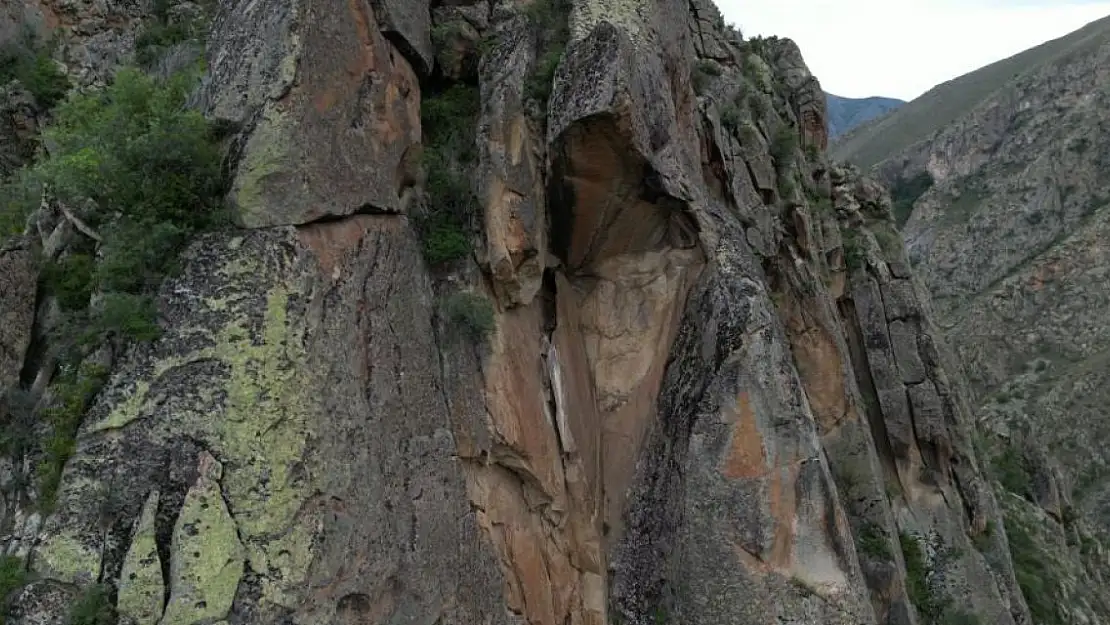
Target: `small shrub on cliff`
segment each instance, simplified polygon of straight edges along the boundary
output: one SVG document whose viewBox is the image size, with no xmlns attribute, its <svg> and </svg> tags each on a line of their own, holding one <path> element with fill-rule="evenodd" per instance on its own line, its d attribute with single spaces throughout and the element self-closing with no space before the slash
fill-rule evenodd
<svg viewBox="0 0 1110 625">
<path fill-rule="evenodd" d="M 892 212 L 896 223 L 900 228 L 909 219 L 914 205 L 919 198 L 933 186 L 934 182 L 932 177 L 926 170 L 908 179 L 900 177 L 892 184 L 890 189 L 893 207 Z"/>
<path fill-rule="evenodd" d="M 723 107 L 720 112 L 720 117 L 722 126 L 731 133 L 737 133 L 743 123 L 743 116 L 737 105 L 730 104 Z"/>
<path fill-rule="evenodd" d="M 447 319 L 465 332 L 470 339 L 476 341 L 483 341 L 496 329 L 493 305 L 485 297 L 471 293 L 461 292 L 450 295 L 444 302 L 443 310 Z"/>
<path fill-rule="evenodd" d="M 881 560 L 887 561 L 895 559 L 883 532 L 882 528 L 875 524 L 869 523 L 860 530 L 856 537 L 856 542 L 860 549 L 865 555 Z"/>
<path fill-rule="evenodd" d="M 692 84 L 696 94 L 701 95 L 707 92 L 709 87 L 715 78 L 720 76 L 722 72 L 718 64 L 708 59 L 699 59 L 696 63 L 691 74 Z"/>
<path fill-rule="evenodd" d="M 35 98 L 39 105 L 49 109 L 55 105 L 64 97 L 70 86 L 68 79 L 51 57 L 49 50 L 43 48 L 32 39 L 26 37 L 21 40 L 9 44 L 0 51 L 0 82 L 6 83 L 14 79 L 18 80 Z"/>
<path fill-rule="evenodd" d="M 798 136 L 795 130 L 790 126 L 783 124 L 776 133 L 770 147 L 770 153 L 774 160 L 776 169 L 783 171 L 793 161 L 798 144 Z"/>
<path fill-rule="evenodd" d="M 545 109 L 552 90 L 555 73 L 570 36 L 569 27 L 570 0 L 533 0 L 523 9 L 532 26 L 536 39 L 536 59 L 531 72 L 525 83 L 525 95 L 535 100 Z"/>
<path fill-rule="evenodd" d="M 471 170 L 476 159 L 475 130 L 479 109 L 479 96 L 477 88 L 467 85 L 457 84 L 437 94 L 430 94 L 422 104 L 422 126 L 424 133 L 424 163 L 428 201 L 427 210 L 415 220 L 422 242 L 425 258 L 431 265 L 442 265 L 464 258 L 471 250 L 469 231 L 473 219 L 480 209 L 480 204 L 473 190 Z"/>
<path fill-rule="evenodd" d="M 71 608 L 67 625 L 116 625 L 118 616 L 116 610 L 112 603 L 111 590 L 106 584 L 96 584 L 85 590 Z"/>
<path fill-rule="evenodd" d="M 992 460 L 991 467 L 995 477 L 1005 489 L 1014 494 L 1028 499 L 1032 499 L 1032 472 L 1022 453 L 1013 447 L 1008 446 Z"/>
<path fill-rule="evenodd" d="M 26 584 L 28 580 L 28 575 L 23 560 L 17 557 L 4 555 L 0 557 L 0 608 L 6 607 L 8 598 L 13 592 Z"/>
<path fill-rule="evenodd" d="M 173 0 L 156 0 L 153 4 L 152 18 L 145 23 L 135 39 L 135 60 L 140 66 L 150 67 L 163 57 L 174 46 L 199 37 L 201 30 L 201 25 L 190 20 L 172 16 Z"/>
<path fill-rule="evenodd" d="M 900 532 L 899 538 L 906 569 L 906 585 L 907 595 L 925 624 L 936 624 L 948 605 L 935 595 L 928 582 L 928 565 L 924 550 L 918 539 L 906 532 Z"/>
<path fill-rule="evenodd" d="M 1060 593 L 1060 582 L 1051 558 L 1038 544 L 1026 527 L 1015 518 L 1008 515 L 1003 518 L 1016 578 L 1036 623 L 1046 625 L 1056 625 L 1063 622 L 1060 618 L 1056 608 Z"/>
<path fill-rule="evenodd" d="M 94 285 L 93 279 L 96 268 L 95 259 L 88 253 L 74 253 L 59 260 L 46 263 L 42 270 L 42 278 L 48 290 L 56 296 L 59 304 L 63 310 L 82 310 L 88 306 Z"/>
</svg>

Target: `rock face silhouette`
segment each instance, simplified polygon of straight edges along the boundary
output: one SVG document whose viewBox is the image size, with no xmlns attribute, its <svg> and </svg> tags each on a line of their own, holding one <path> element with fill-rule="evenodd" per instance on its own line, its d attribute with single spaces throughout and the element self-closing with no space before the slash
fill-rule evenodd
<svg viewBox="0 0 1110 625">
<path fill-rule="evenodd" d="M 120 622 L 141 625 L 418 623 L 536 625 L 1033 623 L 1011 561 L 1006 522 L 975 447 L 963 380 L 938 334 L 895 229 L 887 190 L 854 168 L 828 163 L 826 97 L 790 39 L 742 39 L 705 0 L 536 0 L 532 2 L 222 1 L 159 10 L 188 12 L 206 25 L 206 73 L 191 102 L 227 130 L 228 201 L 235 226 L 195 237 L 157 295 L 160 338 L 93 352 L 106 377 L 87 410 L 51 507 L 15 467 L 34 467 L 35 450 L 7 461 L 1 522 L 6 552 L 31 574 L 6 599 L 7 623 L 60 623 L 95 588 Z M 0 256 L 0 369 L 9 399 L 49 392 L 51 372 L 41 353 L 53 298 L 36 293 L 35 251 L 68 221 L 46 209 Z M 126 30 L 156 18 L 108 1 L 95 20 L 70 3 L 43 1 L 64 46 L 56 53 L 74 77 L 106 76 L 133 52 Z"/>
</svg>

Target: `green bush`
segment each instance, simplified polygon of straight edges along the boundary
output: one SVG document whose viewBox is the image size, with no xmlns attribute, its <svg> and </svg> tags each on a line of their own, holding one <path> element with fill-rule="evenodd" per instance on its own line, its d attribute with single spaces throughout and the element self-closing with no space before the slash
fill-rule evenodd
<svg viewBox="0 0 1110 625">
<path fill-rule="evenodd" d="M 76 253 L 58 260 L 45 263 L 42 269 L 42 278 L 49 292 L 55 295 L 62 309 L 70 311 L 86 309 L 93 291 L 96 266 L 94 258 L 90 254 Z"/>
<path fill-rule="evenodd" d="M 117 623 L 118 615 L 112 603 L 111 590 L 106 584 L 96 584 L 85 590 L 71 608 L 67 625 L 113 625 Z"/>
<path fill-rule="evenodd" d="M 859 548 L 864 554 L 874 558 L 889 561 L 894 559 L 894 556 L 890 549 L 887 539 L 881 527 L 872 523 L 870 523 L 861 528 L 856 537 L 856 541 Z"/>
<path fill-rule="evenodd" d="M 866 253 L 858 239 L 858 236 L 854 232 L 842 233 L 842 242 L 845 264 L 849 270 L 854 270 L 863 268 L 866 262 Z"/>
<path fill-rule="evenodd" d="M 526 80 L 525 87 L 526 96 L 535 100 L 545 107 L 553 88 L 554 76 L 564 51 L 564 46 L 552 46 L 538 57 L 531 73 Z"/>
<path fill-rule="evenodd" d="M 730 132 L 737 133 L 743 123 L 743 115 L 737 106 L 732 104 L 722 107 L 720 113 L 721 125 Z"/>
<path fill-rule="evenodd" d="M 1004 523 L 1015 573 L 1019 586 L 1036 623 L 1040 625 L 1056 625 L 1063 622 L 1056 610 L 1056 605 L 1060 597 L 1060 582 L 1050 557 L 1037 544 L 1033 537 L 1025 527 L 1015 519 L 1005 516 Z"/>
<path fill-rule="evenodd" d="M 484 296 L 471 293 L 454 293 L 444 301 L 444 313 L 448 320 L 462 329 L 471 340 L 478 341 L 485 340 L 496 328 L 493 306 Z"/>
<path fill-rule="evenodd" d="M 99 308 L 91 317 L 90 328 L 86 340 L 92 342 L 96 337 L 111 333 L 140 341 L 151 341 L 161 336 L 161 329 L 154 320 L 157 312 L 153 297 L 126 293 L 106 293 Z"/>
<path fill-rule="evenodd" d="M 174 46 L 190 40 L 198 39 L 202 33 L 201 24 L 190 21 L 171 20 L 170 11 L 174 0 L 155 0 L 152 11 L 153 16 L 141 29 L 135 39 L 135 59 L 137 64 L 144 67 L 150 67 L 164 57 L 167 51 Z"/>
<path fill-rule="evenodd" d="M 763 95 L 754 91 L 748 94 L 747 99 L 748 108 L 752 113 L 753 119 L 758 120 L 763 119 L 768 114 L 770 107 L 769 103 L 765 100 Z"/>
<path fill-rule="evenodd" d="M 25 40 L 21 42 L 9 44 L 4 50 L 0 51 L 0 82 L 6 83 L 14 79 L 19 81 L 35 98 L 38 104 L 46 108 L 51 108 L 64 98 L 70 86 L 67 76 L 52 59 L 48 50 L 42 49 L 37 51 L 33 50 L 34 42 Z"/>
<path fill-rule="evenodd" d="M 477 160 L 475 132 L 479 110 L 479 96 L 477 88 L 461 84 L 457 84 L 444 91 L 426 98 L 422 105 L 422 126 L 424 133 L 424 164 L 429 205 L 425 214 L 416 218 L 416 225 L 421 237 L 425 257 L 431 265 L 443 265 L 466 257 L 471 251 L 470 231 L 472 219 L 480 211 L 480 203 L 473 190 L 471 175 L 472 164 Z"/>
<path fill-rule="evenodd" d="M 5 606 L 8 598 L 12 593 L 26 584 L 28 580 L 28 575 L 23 560 L 17 557 L 4 555 L 0 557 L 0 607 Z M 0 614 L 0 619 L 2 619 L 2 614 Z"/>
<path fill-rule="evenodd" d="M 899 539 L 906 569 L 906 588 L 908 597 L 920 616 L 922 623 L 930 625 L 938 623 L 947 606 L 946 602 L 935 596 L 928 583 L 928 567 L 924 551 L 918 539 L 906 532 L 900 532 Z"/>
<path fill-rule="evenodd" d="M 893 207 L 893 215 L 898 226 L 901 227 L 909 219 L 914 205 L 919 198 L 933 186 L 934 182 L 932 177 L 927 171 L 923 171 L 910 178 L 899 177 L 891 186 L 890 190 Z"/>
<path fill-rule="evenodd" d="M 569 24 L 570 5 L 569 0 L 533 0 L 523 9 L 537 38 L 536 45 L 537 55 L 532 70 L 525 83 L 525 95 L 535 100 L 545 109 L 553 87 L 554 75 L 570 37 Z"/>
<path fill-rule="evenodd" d="M 776 169 L 780 171 L 786 170 L 789 164 L 793 162 L 798 143 L 798 135 L 792 126 L 784 125 L 780 127 L 771 143 L 770 149 L 770 153 L 774 161 Z"/>
<path fill-rule="evenodd" d="M 977 550 L 984 553 L 990 549 L 994 532 L 994 521 L 987 521 L 983 531 L 975 535 L 972 540 Z"/>
<path fill-rule="evenodd" d="M 144 297 L 155 291 L 165 276 L 177 270 L 177 255 L 195 233 L 216 225 L 223 216 L 220 204 L 224 189 L 221 169 L 222 147 L 216 131 L 200 113 L 184 107 L 196 76 L 186 72 L 161 81 L 129 67 L 118 72 L 112 84 L 100 92 L 75 95 L 58 106 L 54 122 L 44 133 L 52 148 L 46 159 L 23 170 L 0 188 L 0 221 L 7 233 L 19 231 L 45 189 L 103 237 L 95 263 L 92 250 L 72 254 L 45 266 L 44 284 L 66 310 L 79 311 L 86 307 L 93 290 L 105 291 L 105 305 L 85 330 L 117 331 L 130 337 L 152 337 L 153 317 L 144 321 L 138 318 L 154 311 Z M 91 247 L 91 240 L 78 237 Z"/>
<path fill-rule="evenodd" d="M 699 59 L 695 65 L 691 77 L 694 90 L 698 95 L 703 95 L 712 83 L 714 78 L 719 77 L 722 73 L 720 66 L 716 63 L 707 59 Z"/>
<path fill-rule="evenodd" d="M 1033 479 L 1032 472 L 1024 456 L 1018 449 L 1008 446 L 992 460 L 991 467 L 995 476 L 1006 490 L 1017 495 L 1029 499 L 1033 498 L 1032 487 Z"/>
</svg>

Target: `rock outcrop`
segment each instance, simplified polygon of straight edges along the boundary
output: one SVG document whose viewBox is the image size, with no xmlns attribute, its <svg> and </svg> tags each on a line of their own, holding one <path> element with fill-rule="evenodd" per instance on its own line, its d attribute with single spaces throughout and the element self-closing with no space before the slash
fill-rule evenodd
<svg viewBox="0 0 1110 625">
<path fill-rule="evenodd" d="M 1110 21 L 1099 20 L 1074 33 L 945 84 L 888 117 L 870 131 L 857 133 L 833 149 L 874 164 L 874 170 L 898 195 L 909 259 L 929 294 L 937 322 L 955 350 L 975 400 L 979 444 L 1005 492 L 1007 522 L 1020 528 L 1024 583 L 1044 598 L 1034 611 L 1038 619 L 1058 618 L 1060 623 L 1105 622 L 1109 599 L 1100 580 L 1108 573 L 1098 536 L 1105 534 L 1110 513 L 1105 405 L 1109 399 L 1104 356 L 1110 333 L 1105 311 L 1109 301 L 1104 278 L 1110 264 L 1105 241 L 1110 232 L 1110 209 L 1107 195 L 1106 66 L 1110 50 L 1104 43 Z M 951 106 L 931 109 L 939 98 Z"/>
<path fill-rule="evenodd" d="M 53 507 L 38 516 L 25 496 L 5 518 L 6 551 L 25 557 L 35 581 L 11 595 L 7 617 L 17 625 L 48 622 L 89 588 L 103 589 L 125 623 L 165 625 L 384 622 L 561 625 L 680 623 L 926 624 L 956 622 L 1033 623 L 1012 566 L 1005 523 L 974 449 L 963 385 L 933 326 L 891 222 L 889 196 L 860 172 L 827 164 L 825 96 L 790 39 L 742 40 L 707 2 L 547 1 L 436 7 L 419 2 L 285 3 L 220 3 L 208 41 L 209 71 L 198 99 L 209 115 L 233 125 L 230 195 L 240 228 L 199 236 L 157 295 L 162 337 L 117 350 L 82 425 Z M 475 244 L 464 258 L 431 263 L 427 224 L 443 207 L 429 169 L 446 164 L 463 172 L 477 202 L 455 236 Z M 477 119 L 459 118 L 448 143 L 433 142 L 420 116 L 461 91 L 478 94 Z M 39 358 L 20 363 L 23 387 L 43 369 Z M 473 157 L 423 155 L 448 146 Z"/>
</svg>

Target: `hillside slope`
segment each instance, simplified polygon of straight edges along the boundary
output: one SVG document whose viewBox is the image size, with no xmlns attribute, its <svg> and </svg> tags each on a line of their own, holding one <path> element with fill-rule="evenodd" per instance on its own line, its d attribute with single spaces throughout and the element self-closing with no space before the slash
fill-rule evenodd
<svg viewBox="0 0 1110 625">
<path fill-rule="evenodd" d="M 890 115 L 863 125 L 840 137 L 830 148 L 831 158 L 869 168 L 893 158 L 901 158 L 919 142 L 931 139 L 936 132 L 949 126 L 973 110 L 982 106 L 1001 90 L 1012 89 L 1022 78 L 1039 73 L 1045 68 L 1067 63 L 1070 57 L 1086 55 L 1101 46 L 1110 32 L 1110 16 L 1092 23 L 1076 31 L 937 86 Z"/>
<path fill-rule="evenodd" d="M 941 340 L 894 228 L 886 190 L 856 169 L 828 164 L 824 93 L 790 39 L 743 39 L 703 0 L 476 2 L 345 0 L 163 2 L 36 0 L 51 36 L 5 93 L 34 106 L 1 108 L 18 138 L 48 149 L 11 153 L 22 168 L 3 185 L 0 258 L 0 609 L 6 625 L 618 625 L 1032 625 L 1052 622 L 1106 624 L 1099 547 L 1069 510 L 1066 542 L 1053 520 L 1060 502 L 996 496 L 976 444 L 963 380 Z M 1061 490 L 1050 466 L 1022 464 L 1045 493 Z M 78 90 L 61 104 L 43 101 L 58 74 Z"/>
<path fill-rule="evenodd" d="M 892 186 L 911 263 L 929 292 L 937 321 L 956 350 L 978 404 L 977 414 L 983 447 L 993 459 L 996 474 L 1009 491 L 1027 500 L 1056 502 L 1049 506 L 1063 533 L 1073 515 L 1070 505 L 1096 521 L 1103 535 L 1110 527 L 1110 432 L 1106 406 L 1110 405 L 1110 330 L 1108 276 L 1110 272 L 1110 70 L 1110 20 L 1103 19 L 1064 37 L 948 83 L 877 123 L 842 139 L 833 152 L 875 166 L 873 171 Z M 1057 468 L 1067 489 L 1057 492 L 1030 478 L 1029 466 L 1046 463 Z"/>
<path fill-rule="evenodd" d="M 905 104 L 902 100 L 882 97 L 848 98 L 826 93 L 829 131 L 830 139 L 834 139 L 866 122 L 881 116 Z"/>
</svg>

